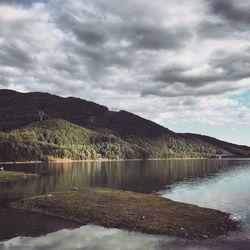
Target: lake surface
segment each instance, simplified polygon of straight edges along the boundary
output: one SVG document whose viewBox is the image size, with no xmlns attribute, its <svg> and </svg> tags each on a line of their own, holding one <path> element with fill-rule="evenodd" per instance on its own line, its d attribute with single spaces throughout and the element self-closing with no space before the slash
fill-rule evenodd
<svg viewBox="0 0 250 250">
<path fill-rule="evenodd" d="M 58 249 L 62 250 L 75 249 L 250 249 L 250 159 L 211 159 L 209 160 L 162 160 L 97 162 L 54 164 L 20 164 L 4 165 L 5 169 L 40 174 L 39 178 L 6 184 L 0 183 L 0 249 Z M 82 189 L 87 186 L 112 188 L 147 193 L 151 193 L 175 200 L 218 209 L 232 213 L 235 218 L 241 220 L 244 228 L 242 232 L 232 233 L 214 240 L 198 241 L 190 241 L 173 237 L 168 237 L 142 234 L 116 229 L 107 229 L 93 225 L 80 226 L 78 223 L 67 221 L 49 216 L 12 210 L 8 208 L 9 202 L 25 197 L 62 190 L 67 190 L 73 186 Z"/>
</svg>

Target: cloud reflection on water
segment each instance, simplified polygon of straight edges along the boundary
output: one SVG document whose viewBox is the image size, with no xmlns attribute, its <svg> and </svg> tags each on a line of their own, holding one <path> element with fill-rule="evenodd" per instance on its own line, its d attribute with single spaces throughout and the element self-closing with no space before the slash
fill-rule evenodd
<svg viewBox="0 0 250 250">
<path fill-rule="evenodd" d="M 226 236 L 216 239 L 201 241 L 188 241 L 188 240 L 170 237 L 151 235 L 126 231 L 117 229 L 108 229 L 94 225 L 86 225 L 88 226 L 83 226 L 77 229 L 65 229 L 39 237 L 17 237 L 6 241 L 0 242 L 0 250 L 47 250 L 51 249 L 56 250 L 71 250 L 75 249 L 88 250 L 135 250 L 166 249 L 177 250 L 181 249 L 190 250 L 235 250 L 237 249 L 248 250 L 250 245 L 250 231 L 232 233 Z"/>
<path fill-rule="evenodd" d="M 93 225 L 88 225 L 72 230 L 66 229 L 62 230 L 39 237 L 17 237 L 0 243 L 0 249 L 10 250 L 25 250 L 29 249 L 34 250 L 45 250 L 52 249 L 56 250 L 85 249 L 92 250 L 101 249 L 105 250 L 118 249 L 156 249 L 160 241 L 164 239 L 166 240 L 166 237 L 149 235 L 125 231 L 117 229 L 106 229 L 102 227 Z"/>
</svg>

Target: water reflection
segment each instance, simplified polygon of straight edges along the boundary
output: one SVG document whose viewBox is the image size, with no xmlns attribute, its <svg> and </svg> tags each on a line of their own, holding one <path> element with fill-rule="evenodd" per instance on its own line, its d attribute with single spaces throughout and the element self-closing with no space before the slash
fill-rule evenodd
<svg viewBox="0 0 250 250">
<path fill-rule="evenodd" d="M 216 240 L 198 241 L 191 241 L 170 237 L 158 236 L 129 232 L 124 230 L 114 229 L 108 229 L 98 226 L 92 225 L 88 225 L 72 230 L 66 229 L 39 237 L 17 237 L 7 241 L 0 242 L 0 249 L 7 250 L 37 250 L 35 249 L 44 250 L 52 249 L 55 250 L 73 250 L 77 249 L 96 250 L 100 249 L 103 250 L 126 250 L 167 249 L 177 250 L 181 249 L 190 250 L 196 250 L 200 249 L 205 250 L 236 250 L 234 249 L 249 250 L 250 236 L 245 234 L 240 236 L 238 235 L 231 235 L 226 238 L 221 238 Z"/>
<path fill-rule="evenodd" d="M 46 234 L 60 230 L 66 228 L 76 228 L 80 227 L 80 223 L 75 222 L 48 215 L 31 212 L 27 212 L 11 209 L 0 209 L 0 240 L 9 239 L 18 236 L 38 236 Z"/>
<path fill-rule="evenodd" d="M 182 182 L 177 184 L 173 184 L 170 189 L 166 189 L 158 193 L 162 195 L 162 196 L 178 201 L 195 204 L 201 206 L 213 208 L 235 214 L 237 218 L 241 220 L 250 225 L 250 197 L 249 193 L 250 187 L 250 162 L 247 164 L 236 167 L 238 168 L 231 168 L 226 171 L 221 172 L 220 174 L 211 178 L 202 181 L 194 180 L 185 180 Z"/>
<path fill-rule="evenodd" d="M 26 237 L 19 237 L 0 243 L 0 247 L 4 249 L 20 250 L 35 249 L 46 250 L 51 249 L 58 250 L 85 249 L 91 250 L 102 249 L 104 250 L 121 249 L 127 250 L 132 249 L 154 249 L 159 243 L 159 242 L 163 237 L 158 237 L 137 233 L 137 234 L 124 231 L 116 229 L 106 229 L 102 227 L 92 225 L 88 225 L 74 230 L 64 230 L 44 236 L 36 238 Z"/>
<path fill-rule="evenodd" d="M 12 183 L 0 183 L 0 230 L 0 239 L 11 239 L 0 243 L 0 249 L 132 249 L 250 249 L 250 198 L 249 194 L 250 186 L 250 160 L 160 160 L 158 161 L 135 161 L 74 163 L 60 164 L 32 164 L 6 165 L 4 169 L 41 174 L 39 178 Z M 65 221 L 46 217 L 40 218 L 35 215 L 21 215 L 6 208 L 10 201 L 26 196 L 47 193 L 58 190 L 66 190 L 73 186 L 82 189 L 87 186 L 93 186 L 113 188 L 148 193 L 156 193 L 175 200 L 196 204 L 202 206 L 215 208 L 237 214 L 244 222 L 247 227 L 245 231 L 237 234 L 232 234 L 226 237 L 215 240 L 202 242 L 189 241 L 173 238 L 131 233 L 115 229 L 105 229 L 101 227 L 87 225 L 77 229 L 70 230 L 66 229 L 51 233 L 62 228 L 68 228 L 78 226 Z M 39 237 L 15 237 L 19 235 L 33 236 L 46 235 Z M 40 230 L 32 230 L 36 228 Z"/>
<path fill-rule="evenodd" d="M 131 161 L 109 162 L 94 162 L 78 163 L 56 164 L 34 164 L 6 165 L 5 169 L 19 171 L 24 171 L 32 173 L 38 173 L 42 177 L 8 184 L 4 183 L 0 183 L 0 196 L 1 206 L 12 200 L 33 195 L 68 189 L 73 186 L 81 188 L 88 186 L 104 187 L 134 191 L 138 192 L 151 193 L 167 188 L 171 188 L 173 183 L 178 183 L 188 178 L 202 178 L 200 179 L 208 178 L 222 171 L 227 171 L 236 167 L 237 162 L 225 160 L 168 160 L 160 161 Z M 242 160 L 241 165 L 245 164 Z"/>
</svg>

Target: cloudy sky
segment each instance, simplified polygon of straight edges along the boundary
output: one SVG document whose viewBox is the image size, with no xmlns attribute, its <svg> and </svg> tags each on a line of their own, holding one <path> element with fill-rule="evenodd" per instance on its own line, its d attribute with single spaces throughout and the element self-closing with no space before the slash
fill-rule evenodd
<svg viewBox="0 0 250 250">
<path fill-rule="evenodd" d="M 142 0 L 53 0 L 43 1 L 21 0 L 0 0 L 0 87 L 22 91 L 41 91 L 53 93 L 63 96 L 76 96 L 108 106 L 109 108 L 124 109 L 155 121 L 177 132 L 195 132 L 209 135 L 237 143 L 250 145 L 250 0 L 156 0 L 152 1 Z"/>
</svg>

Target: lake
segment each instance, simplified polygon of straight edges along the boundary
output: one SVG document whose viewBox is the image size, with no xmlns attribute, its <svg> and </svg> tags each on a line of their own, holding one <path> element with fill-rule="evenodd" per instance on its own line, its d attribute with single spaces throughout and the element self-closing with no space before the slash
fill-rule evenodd
<svg viewBox="0 0 250 250">
<path fill-rule="evenodd" d="M 159 160 L 94 162 L 53 164 L 18 164 L 4 165 L 5 170 L 22 171 L 29 173 L 36 173 L 42 176 L 37 178 L 8 184 L 0 183 L 0 249 L 61 249 L 141 249 L 250 249 L 250 159 L 206 159 L 202 160 Z M 234 218 L 242 221 L 243 227 L 242 232 L 235 232 L 213 240 L 197 241 L 190 241 L 173 237 L 157 236 L 131 232 L 117 229 L 108 229 L 94 225 L 81 226 L 77 223 L 45 215 L 16 211 L 8 208 L 9 202 L 28 196 L 49 193 L 53 191 L 66 190 L 74 186 L 82 189 L 87 186 L 112 188 L 147 193 L 151 193 L 179 201 L 195 204 L 201 206 L 213 208 L 232 213 Z"/>
</svg>

